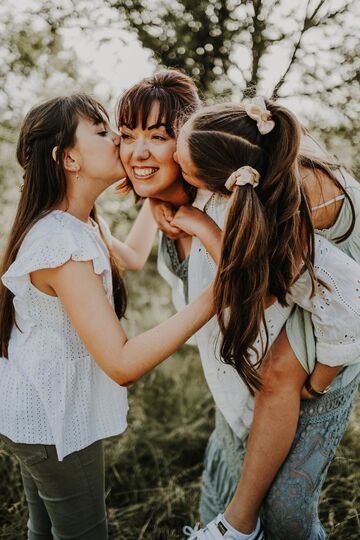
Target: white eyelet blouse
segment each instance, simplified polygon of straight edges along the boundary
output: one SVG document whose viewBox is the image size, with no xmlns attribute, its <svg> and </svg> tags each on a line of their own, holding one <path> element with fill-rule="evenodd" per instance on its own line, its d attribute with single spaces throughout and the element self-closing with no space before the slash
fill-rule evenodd
<svg viewBox="0 0 360 540">
<path fill-rule="evenodd" d="M 318 361 L 331 366 L 353 364 L 352 377 L 356 376 L 360 367 L 360 292 L 360 265 L 320 235 L 316 235 L 315 252 L 315 275 L 330 285 L 330 291 L 319 286 L 314 297 L 309 299 L 311 289 L 309 276 L 307 272 L 303 274 L 292 288 L 288 300 L 290 306 L 283 308 L 277 301 L 265 311 L 265 316 L 269 334 L 269 347 L 274 342 L 290 315 L 292 308 L 296 304 L 309 311 L 316 336 L 316 356 Z M 220 356 L 219 328 L 215 317 L 210 322 L 200 329 L 195 335 L 206 380 L 217 406 L 235 433 L 241 438 L 247 434 L 252 422 L 254 402 L 247 388 L 232 366 L 222 363 Z M 193 236 L 189 262 L 189 302 L 203 291 L 215 277 L 216 265 L 198 238 Z M 228 198 L 199 189 L 193 206 L 205 211 L 223 230 L 228 202 Z M 178 278 L 173 275 L 170 282 L 168 273 L 160 272 L 180 293 L 182 284 L 175 285 Z M 259 350 L 262 344 L 259 337 L 254 346 Z M 163 265 L 159 265 L 160 271 Z"/>
<path fill-rule="evenodd" d="M 8 359 L 0 358 L 0 432 L 15 442 L 34 444 L 52 444 L 56 446 L 59 460 L 71 453 L 89 445 L 97 440 L 122 433 L 127 427 L 127 390 L 117 384 L 104 373 L 90 355 L 72 325 L 59 299 L 45 294 L 32 285 L 29 274 L 38 269 L 59 267 L 70 259 L 77 261 L 92 261 L 95 273 L 102 275 L 103 283 L 109 300 L 113 305 L 111 270 L 107 248 L 101 238 L 98 227 L 89 225 L 63 211 L 55 210 L 38 221 L 27 234 L 14 262 L 2 277 L 4 285 L 13 292 L 16 321 L 11 334 Z"/>
</svg>

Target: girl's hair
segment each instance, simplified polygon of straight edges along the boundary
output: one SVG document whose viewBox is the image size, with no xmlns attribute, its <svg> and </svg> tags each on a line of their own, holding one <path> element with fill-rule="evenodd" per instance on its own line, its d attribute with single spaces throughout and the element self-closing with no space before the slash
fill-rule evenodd
<svg viewBox="0 0 360 540">
<path fill-rule="evenodd" d="M 215 282 L 215 305 L 222 335 L 221 356 L 225 362 L 234 366 L 252 393 L 261 386 L 261 379 L 255 367 L 259 366 L 267 349 L 267 338 L 260 357 L 255 365 L 251 362 L 251 351 L 256 352 L 254 346 L 264 319 L 264 301 L 267 294 L 275 296 L 283 306 L 287 304 L 287 294 L 303 260 L 303 270 L 308 269 L 314 284 L 315 280 L 313 268 L 314 252 L 314 236 L 308 200 L 299 178 L 298 157 L 302 128 L 292 112 L 277 104 L 266 100 L 267 107 L 276 126 L 266 135 L 260 134 L 256 122 L 247 115 L 243 106 L 231 104 L 223 104 L 204 108 L 192 117 L 187 138 L 190 155 L 199 177 L 210 191 L 230 195 L 224 184 L 232 173 L 242 166 L 249 166 L 258 171 L 260 175 L 259 185 L 255 188 L 249 184 L 234 189 L 224 228 L 221 259 Z"/>
<path fill-rule="evenodd" d="M 120 97 L 117 105 L 116 116 L 118 129 L 123 125 L 133 130 L 141 122 L 142 129 L 145 129 L 151 109 L 155 102 L 159 104 L 157 123 L 164 123 L 169 136 L 175 137 L 177 131 L 186 120 L 199 108 L 201 103 L 196 86 L 192 79 L 179 71 L 172 69 L 164 69 L 156 73 L 151 77 L 144 79 L 123 93 Z M 120 189 L 124 192 L 133 190 L 131 183 L 128 179 L 127 184 L 123 183 Z M 193 198 L 194 195 L 192 187 L 184 182 L 184 187 Z"/>
<path fill-rule="evenodd" d="M 1 276 L 5 273 L 14 261 L 24 238 L 30 229 L 36 222 L 54 209 L 66 198 L 67 184 L 63 160 L 64 150 L 75 144 L 75 134 L 80 118 L 87 118 L 99 124 L 109 117 L 103 106 L 91 97 L 82 93 L 69 96 L 53 98 L 31 109 L 25 118 L 21 128 L 16 151 L 17 159 L 24 172 L 21 194 L 15 218 L 4 253 L 1 266 Z M 0 282 L 0 351 L 3 357 L 8 355 L 8 344 L 12 327 L 16 323 L 13 302 L 14 294 Z M 126 306 L 126 296 L 123 281 L 115 264 L 111 260 L 115 308 L 118 317 L 123 316 Z M 98 223 L 95 205 L 90 216 Z M 52 157 L 53 148 L 57 146 L 56 161 Z"/>
</svg>

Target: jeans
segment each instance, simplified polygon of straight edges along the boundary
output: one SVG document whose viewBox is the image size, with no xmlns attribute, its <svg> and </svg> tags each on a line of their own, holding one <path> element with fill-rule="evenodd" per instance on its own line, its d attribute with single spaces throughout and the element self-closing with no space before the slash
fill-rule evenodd
<svg viewBox="0 0 360 540">
<path fill-rule="evenodd" d="M 1 439 L 6 447 L 14 454 L 19 461 L 25 494 L 29 510 L 28 535 L 28 540 L 105 540 L 107 536 L 107 523 L 105 503 L 104 464 L 102 441 L 98 441 L 83 449 L 66 456 L 62 462 L 58 460 L 55 446 L 49 445 L 16 443 L 1 434 Z"/>
<path fill-rule="evenodd" d="M 318 518 L 318 506 L 321 489 L 326 477 L 328 467 L 334 456 L 345 430 L 357 392 L 359 377 L 344 387 L 337 389 L 316 400 L 301 401 L 301 410 L 296 435 L 288 455 L 277 475 L 263 503 L 261 517 L 264 526 L 266 540 L 324 540 L 327 536 Z M 240 476 L 246 449 L 246 441 L 237 438 L 220 413 L 217 412 L 216 428 L 211 436 L 206 450 L 200 506 L 200 513 L 203 524 L 211 521 L 219 512 L 223 512 L 233 496 Z M 263 458 L 269 460 L 270 455 Z"/>
</svg>

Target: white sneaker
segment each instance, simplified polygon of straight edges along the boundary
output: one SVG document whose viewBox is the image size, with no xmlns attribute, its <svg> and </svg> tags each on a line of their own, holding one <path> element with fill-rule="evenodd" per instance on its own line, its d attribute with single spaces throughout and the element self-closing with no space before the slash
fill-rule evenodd
<svg viewBox="0 0 360 540">
<path fill-rule="evenodd" d="M 230 531 L 228 529 L 222 521 L 222 516 L 220 513 L 216 518 L 202 529 L 199 529 L 199 523 L 192 529 L 191 527 L 187 526 L 183 528 L 183 533 L 187 536 L 189 540 L 236 540 L 236 536 Z M 253 540 L 265 540 L 264 533 L 262 527 L 261 527 L 257 535 Z"/>
</svg>

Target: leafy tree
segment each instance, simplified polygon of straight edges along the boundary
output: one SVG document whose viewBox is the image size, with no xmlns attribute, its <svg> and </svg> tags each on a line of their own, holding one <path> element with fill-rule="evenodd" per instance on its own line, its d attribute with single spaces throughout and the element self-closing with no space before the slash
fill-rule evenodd
<svg viewBox="0 0 360 540">
<path fill-rule="evenodd" d="M 63 91 L 74 86 L 74 82 L 76 78 L 77 62 L 73 51 L 64 49 L 61 31 L 68 16 L 66 12 L 52 9 L 41 3 L 17 12 L 9 2 L 5 3 L 0 10 L 0 56 L 2 60 L 0 64 L 0 111 L 2 118 L 0 133 L 0 141 L 13 141 L 14 133 L 18 127 L 19 120 L 32 103 L 51 95 L 59 93 L 59 88 Z"/>
<path fill-rule="evenodd" d="M 250 87 L 278 97 L 299 96 L 310 96 L 332 107 L 339 107 L 349 125 L 357 122 L 359 107 L 359 43 L 356 38 L 360 19 L 360 4 L 351 0 L 300 0 L 294 3 L 283 0 L 200 0 L 196 3 L 189 0 L 105 0 L 106 4 L 116 10 L 128 29 L 134 32 L 144 47 L 151 50 L 159 63 L 165 66 L 179 68 L 197 79 L 205 97 L 228 95 L 233 89 L 233 79 L 237 79 L 240 92 Z"/>
</svg>

